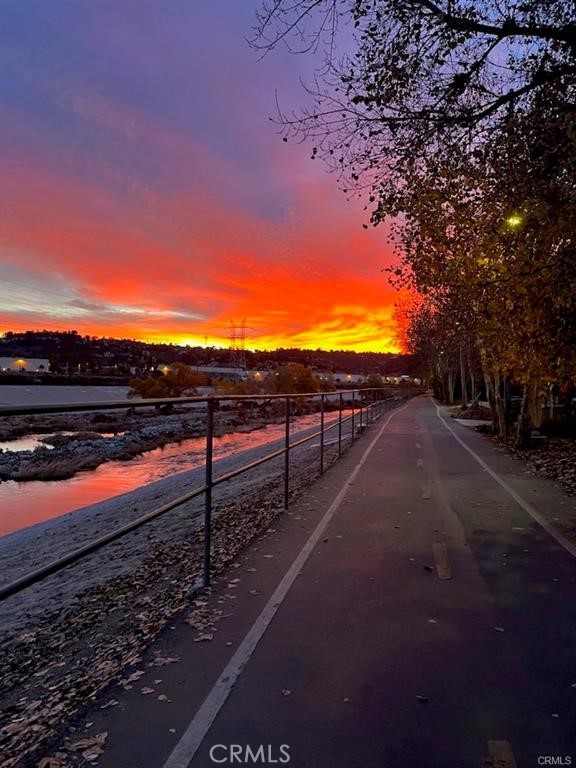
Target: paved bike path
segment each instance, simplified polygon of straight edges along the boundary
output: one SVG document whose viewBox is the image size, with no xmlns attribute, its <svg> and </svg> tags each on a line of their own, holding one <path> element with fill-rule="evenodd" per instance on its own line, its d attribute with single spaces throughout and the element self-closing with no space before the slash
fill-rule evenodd
<svg viewBox="0 0 576 768">
<path fill-rule="evenodd" d="M 175 623 L 157 642 L 165 652 L 179 655 L 181 662 L 146 674 L 157 675 L 169 701 L 161 705 L 155 697 L 126 694 L 119 709 L 95 713 L 87 719 L 108 730 L 107 748 L 99 761 L 100 768 L 197 768 L 233 764 L 288 765 L 298 768 L 476 768 L 513 752 L 520 767 L 542 765 L 541 757 L 571 757 L 576 764 L 576 643 L 576 559 L 528 514 L 526 505 L 551 517 L 570 518 L 575 505 L 550 483 L 527 475 L 521 464 L 498 453 L 488 441 L 449 420 L 448 425 L 477 455 L 473 455 L 447 430 L 430 398 L 417 398 L 391 415 L 388 425 L 377 423 L 267 535 L 248 549 L 236 567 L 215 585 L 212 600 L 222 599 L 232 609 L 211 643 L 193 643 L 190 626 Z M 310 555 L 289 569 L 307 542 Z M 479 463 L 478 457 L 499 474 L 503 486 Z M 510 492 L 525 500 L 524 509 Z"/>
</svg>

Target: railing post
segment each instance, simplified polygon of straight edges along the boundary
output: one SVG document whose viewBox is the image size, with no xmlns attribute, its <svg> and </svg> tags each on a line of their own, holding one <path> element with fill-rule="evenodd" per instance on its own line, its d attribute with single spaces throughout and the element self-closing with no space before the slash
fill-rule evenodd
<svg viewBox="0 0 576 768">
<path fill-rule="evenodd" d="M 286 511 L 288 509 L 289 489 L 289 460 L 290 438 L 290 397 L 287 395 L 285 402 L 285 407 L 286 411 L 285 416 L 285 445 L 284 449 L 285 453 L 284 460 L 284 507 Z"/>
<path fill-rule="evenodd" d="M 342 404 L 343 400 L 342 397 L 342 393 L 339 393 L 339 410 L 338 433 L 338 457 L 341 458 L 341 450 L 342 428 Z"/>
<path fill-rule="evenodd" d="M 351 427 L 352 443 L 354 442 L 355 436 L 355 392 L 353 389 L 352 394 L 352 408 L 351 423 Z"/>
<path fill-rule="evenodd" d="M 211 551 L 211 528 L 213 476 L 212 477 L 213 450 L 213 442 L 214 400 L 211 398 L 207 400 L 207 418 L 206 441 L 205 466 L 205 486 L 204 533 L 203 583 L 203 587 L 206 588 L 210 586 Z"/>
<path fill-rule="evenodd" d="M 362 389 L 359 393 L 359 428 L 360 434 L 362 433 L 363 425 L 363 392 Z"/>
<path fill-rule="evenodd" d="M 321 430 L 320 441 L 320 474 L 322 475 L 324 472 L 324 421 L 325 417 L 324 410 L 324 393 L 321 396 L 320 421 Z"/>
</svg>

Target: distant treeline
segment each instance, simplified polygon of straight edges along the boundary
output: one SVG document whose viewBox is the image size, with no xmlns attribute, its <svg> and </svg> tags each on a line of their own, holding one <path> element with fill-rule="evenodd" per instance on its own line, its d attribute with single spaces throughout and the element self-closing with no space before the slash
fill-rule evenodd
<svg viewBox="0 0 576 768">
<path fill-rule="evenodd" d="M 132 369 L 145 370 L 163 363 L 180 362 L 195 366 L 230 366 L 231 355 L 230 350 L 213 347 L 196 347 L 142 342 L 129 339 L 102 338 L 94 336 L 82 336 L 76 331 L 29 331 L 18 333 L 8 331 L 0 339 L 0 357 L 19 357 L 48 358 L 51 372 L 67 372 L 72 369 L 85 373 L 97 373 L 103 371 L 121 376 L 129 374 Z M 334 350 L 328 351 L 317 349 L 282 348 L 272 351 L 245 351 L 247 368 L 258 369 L 269 369 L 289 363 L 300 363 L 318 370 L 330 372 L 343 371 L 354 374 L 386 373 L 402 373 L 418 375 L 418 365 L 414 356 L 386 353 Z"/>
</svg>

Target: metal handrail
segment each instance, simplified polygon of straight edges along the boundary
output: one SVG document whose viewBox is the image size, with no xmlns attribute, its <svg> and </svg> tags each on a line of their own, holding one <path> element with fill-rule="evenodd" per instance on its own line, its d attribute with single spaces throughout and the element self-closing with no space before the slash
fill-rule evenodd
<svg viewBox="0 0 576 768">
<path fill-rule="evenodd" d="M 0 416 L 31 415 L 39 415 L 62 412 L 81 412 L 97 410 L 125 409 L 160 406 L 170 404 L 185 404 L 216 401 L 246 401 L 261 400 L 266 401 L 274 399 L 298 398 L 331 397 L 335 395 L 374 391 L 388 392 L 392 389 L 398 389 L 397 385 L 389 385 L 389 387 L 348 389 L 322 392 L 292 393 L 288 395 L 284 393 L 237 395 L 224 394 L 170 398 L 131 399 L 118 401 L 99 401 L 91 403 L 70 403 L 49 405 L 17 406 L 0 406 Z"/>
<path fill-rule="evenodd" d="M 104 410 L 112 408 L 151 407 L 168 404 L 205 402 L 207 406 L 205 484 L 117 529 L 31 572 L 0 588 L 0 602 L 54 574 L 110 543 L 135 530 L 186 502 L 205 493 L 204 525 L 203 587 L 210 585 L 211 545 L 212 489 L 217 486 L 266 462 L 284 455 L 284 507 L 288 508 L 289 486 L 289 455 L 292 450 L 320 436 L 320 473 L 324 473 L 324 434 L 332 429 L 338 428 L 338 456 L 341 457 L 342 425 L 351 420 L 352 425 L 352 442 L 354 441 L 355 393 L 374 393 L 373 403 L 366 405 L 365 414 L 387 403 L 390 399 L 378 399 L 375 394 L 390 391 L 386 388 L 339 390 L 334 392 L 260 395 L 224 395 L 177 398 L 158 398 L 139 401 L 118 401 L 48 406 L 0 407 L 0 416 L 27 415 L 75 411 Z M 213 419 L 216 408 L 220 401 L 281 399 L 286 403 L 285 436 L 284 447 L 213 479 Z M 321 429 L 295 442 L 290 442 L 290 404 L 292 399 L 313 398 L 320 398 Z M 326 426 L 324 419 L 325 397 L 338 396 L 338 418 Z M 352 414 L 342 419 L 343 394 L 352 394 Z M 362 397 L 360 397 L 360 426 L 362 429 Z M 382 415 L 380 408 L 377 416 Z"/>
</svg>

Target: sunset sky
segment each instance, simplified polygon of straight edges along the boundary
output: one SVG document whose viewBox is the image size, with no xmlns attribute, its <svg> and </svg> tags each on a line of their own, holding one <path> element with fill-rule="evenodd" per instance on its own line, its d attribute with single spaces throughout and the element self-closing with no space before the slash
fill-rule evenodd
<svg viewBox="0 0 576 768">
<path fill-rule="evenodd" d="M 320 161 L 310 161 L 310 147 L 283 142 L 268 118 L 275 113 L 275 90 L 285 107 L 302 105 L 304 96 L 298 81 L 313 72 L 313 61 L 281 50 L 261 61 L 243 38 L 250 36 L 258 0 L 97 0 L 30 0 L 3 4 L 0 31 L 0 330 L 75 329 L 82 333 L 191 344 L 225 343 L 230 323 L 247 323 L 247 347 L 265 349 L 281 346 L 387 351 L 393 348 L 392 306 L 396 296 L 380 269 L 392 262 L 384 228 L 363 230 L 366 216 L 361 202 L 348 202 Z"/>
</svg>

